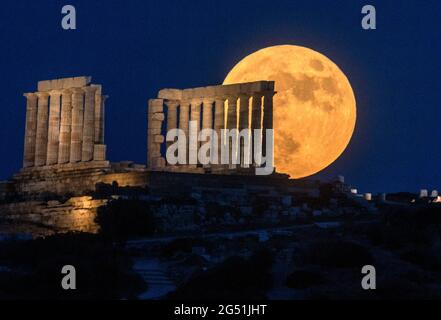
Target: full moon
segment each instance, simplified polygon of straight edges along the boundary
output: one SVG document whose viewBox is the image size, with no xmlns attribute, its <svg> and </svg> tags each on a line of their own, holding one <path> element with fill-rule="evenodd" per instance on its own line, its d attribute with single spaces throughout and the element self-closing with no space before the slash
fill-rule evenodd
<svg viewBox="0 0 441 320">
<path fill-rule="evenodd" d="M 292 178 L 300 178 L 312 175 L 324 169 L 336 160 L 343 152 L 349 143 L 355 127 L 356 119 L 356 103 L 353 91 L 347 78 L 337 65 L 324 55 L 305 47 L 290 45 L 279 45 L 262 49 L 249 55 L 242 60 L 232 69 L 224 80 L 224 84 L 228 84 L 267 80 L 275 81 L 275 89 L 277 93 L 274 97 L 274 163 L 277 171 L 288 174 Z"/>
</svg>

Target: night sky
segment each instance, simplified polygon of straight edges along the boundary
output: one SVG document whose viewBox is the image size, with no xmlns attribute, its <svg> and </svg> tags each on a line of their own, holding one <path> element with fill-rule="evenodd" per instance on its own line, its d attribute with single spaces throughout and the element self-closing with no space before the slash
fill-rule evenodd
<svg viewBox="0 0 441 320">
<path fill-rule="evenodd" d="M 167 87 L 187 88 L 221 83 L 230 69 L 242 58 L 259 49 L 272 45 L 287 44 L 306 46 L 326 55 L 344 71 L 352 85 L 357 101 L 357 122 L 354 135 L 347 149 L 337 161 L 315 177 L 326 178 L 341 174 L 362 192 L 416 191 L 422 188 L 441 189 L 441 144 L 441 1 L 426 1 L 257 1 L 165 1 L 85 1 L 41 1 L 15 0 L 2 2 L 0 9 L 0 106 L 1 110 L 0 141 L 0 179 L 7 179 L 21 167 L 25 118 L 25 92 L 36 91 L 37 80 L 86 75 L 93 75 L 93 82 L 103 85 L 104 93 L 110 96 L 106 105 L 106 142 L 108 146 L 108 157 L 111 161 L 130 160 L 145 164 L 146 152 L 146 114 L 147 100 L 154 97 L 159 89 Z M 374 4 L 377 11 L 377 30 L 367 32 L 361 28 L 361 7 L 366 4 Z M 61 27 L 61 8 L 68 3 L 77 8 L 77 30 L 64 31 Z"/>
</svg>

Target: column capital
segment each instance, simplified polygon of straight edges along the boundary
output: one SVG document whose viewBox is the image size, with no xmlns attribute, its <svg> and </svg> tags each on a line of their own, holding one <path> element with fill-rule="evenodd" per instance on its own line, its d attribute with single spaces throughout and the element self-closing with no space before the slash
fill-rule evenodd
<svg viewBox="0 0 441 320">
<path fill-rule="evenodd" d="M 202 99 L 200 98 L 193 98 L 190 100 L 190 104 L 193 106 L 198 106 L 202 104 Z"/>
<path fill-rule="evenodd" d="M 202 98 L 202 103 L 205 105 L 209 105 L 214 103 L 215 101 L 216 100 L 212 97 L 205 97 L 207 98 Z"/>
<path fill-rule="evenodd" d="M 22 95 L 28 99 L 37 99 L 38 97 L 36 93 L 32 92 L 30 93 L 25 93 Z"/>
<path fill-rule="evenodd" d="M 61 90 L 62 95 L 71 95 L 72 93 L 72 89 L 70 88 L 65 89 Z"/>
<path fill-rule="evenodd" d="M 87 94 L 95 94 L 95 93 L 98 89 L 98 87 L 94 86 L 86 86 L 81 89 Z"/>
<path fill-rule="evenodd" d="M 214 101 L 217 102 L 219 102 L 224 103 L 227 99 L 227 97 L 223 96 L 216 96 L 215 98 L 214 96 Z"/>
<path fill-rule="evenodd" d="M 275 91 L 270 90 L 272 91 L 261 91 L 260 94 L 262 96 L 273 98 L 272 97 L 276 94 L 278 93 Z"/>
<path fill-rule="evenodd" d="M 49 92 L 49 93 L 51 97 L 54 96 L 61 96 L 63 90 L 52 90 L 50 91 Z"/>
<path fill-rule="evenodd" d="M 47 99 L 49 97 L 49 93 L 47 92 L 36 92 L 35 94 L 37 95 L 39 99 Z"/>
<path fill-rule="evenodd" d="M 164 104 L 169 108 L 177 108 L 177 107 L 180 103 L 180 101 L 178 100 L 170 100 L 166 99 L 168 100 L 164 100 Z"/>
</svg>

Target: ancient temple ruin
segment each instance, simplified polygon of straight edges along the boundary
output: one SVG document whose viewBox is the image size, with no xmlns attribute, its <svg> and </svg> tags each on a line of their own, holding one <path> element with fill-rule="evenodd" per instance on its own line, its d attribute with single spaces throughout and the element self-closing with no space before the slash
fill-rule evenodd
<svg viewBox="0 0 441 320">
<path fill-rule="evenodd" d="M 200 163 L 183 165 L 170 164 L 166 160 L 164 149 L 171 144 L 165 141 L 166 133 L 175 128 L 180 128 L 187 137 L 189 133 L 189 122 L 195 121 L 198 133 L 201 129 L 214 129 L 217 134 L 218 146 L 221 142 L 221 129 L 236 129 L 240 131 L 247 128 L 252 132 L 256 129 L 261 129 L 263 136 L 262 142 L 265 146 L 265 129 L 273 129 L 273 97 L 275 93 L 273 81 L 259 81 L 247 83 L 211 86 L 187 89 L 164 89 L 159 91 L 157 98 L 149 100 L 148 117 L 148 126 L 147 167 L 152 170 L 166 171 L 195 172 L 235 173 L 246 167 L 243 160 L 249 155 L 244 154 L 244 139 L 252 139 L 252 136 L 243 138 L 239 143 L 241 147 L 239 152 L 243 152 L 239 156 L 240 161 L 238 165 L 205 164 L 201 165 Z M 187 142 L 187 157 L 199 147 L 199 143 L 193 144 Z M 249 145 L 253 145 L 251 140 Z M 250 159 L 252 164 L 254 159 Z"/>
<path fill-rule="evenodd" d="M 91 77 L 75 77 L 71 78 L 56 79 L 38 82 L 38 91 L 24 94 L 27 100 L 26 109 L 26 120 L 23 165 L 23 171 L 27 172 L 40 168 L 69 166 L 75 168 L 78 164 L 91 163 L 106 167 L 106 146 L 104 142 L 104 106 L 107 96 L 103 96 L 101 85 L 91 84 Z"/>
</svg>

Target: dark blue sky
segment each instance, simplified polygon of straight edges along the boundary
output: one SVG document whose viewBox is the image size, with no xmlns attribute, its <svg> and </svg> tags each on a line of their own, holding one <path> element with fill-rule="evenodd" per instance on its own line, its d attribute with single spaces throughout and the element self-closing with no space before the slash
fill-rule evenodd
<svg viewBox="0 0 441 320">
<path fill-rule="evenodd" d="M 415 191 L 421 188 L 441 188 L 441 145 L 441 2 L 436 0 L 414 1 L 276 1 L 189 1 L 134 1 L 15 0 L 2 2 L 0 9 L 0 104 L 1 111 L 0 140 L 0 179 L 6 179 L 21 167 L 25 112 L 25 100 L 22 93 L 36 90 L 37 80 L 84 75 L 92 75 L 95 83 L 103 84 L 105 93 L 110 95 L 107 105 L 106 139 L 109 160 L 130 160 L 144 164 L 146 156 L 146 105 L 159 89 L 166 87 L 192 87 L 221 83 L 230 69 L 243 57 L 263 47 L 280 44 L 302 45 L 323 53 L 336 63 L 349 78 L 357 99 L 357 124 L 353 138 L 344 154 L 332 165 L 316 177 L 326 177 L 342 174 L 362 191 Z M 375 4 L 377 11 L 377 31 L 361 30 L 361 7 L 366 4 Z M 60 26 L 62 5 L 73 4 L 77 10 L 77 31 L 64 31 Z"/>
</svg>

